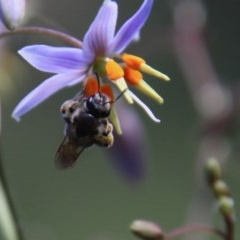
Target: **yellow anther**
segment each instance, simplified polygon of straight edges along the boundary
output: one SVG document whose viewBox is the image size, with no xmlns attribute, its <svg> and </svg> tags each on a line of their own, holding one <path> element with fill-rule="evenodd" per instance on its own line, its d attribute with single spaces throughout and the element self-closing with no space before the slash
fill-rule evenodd
<svg viewBox="0 0 240 240">
<path fill-rule="evenodd" d="M 137 70 L 135 70 L 127 66 L 123 68 L 124 70 L 124 77 L 127 82 L 135 86 L 135 84 L 136 86 L 139 82 L 143 77 L 141 73 Z"/>
<path fill-rule="evenodd" d="M 106 71 L 107 76 L 109 79 L 114 81 L 121 78 L 122 76 L 123 78 L 124 72 L 122 68 L 118 63 L 111 59 L 112 60 L 107 61 L 105 69 Z"/>
</svg>

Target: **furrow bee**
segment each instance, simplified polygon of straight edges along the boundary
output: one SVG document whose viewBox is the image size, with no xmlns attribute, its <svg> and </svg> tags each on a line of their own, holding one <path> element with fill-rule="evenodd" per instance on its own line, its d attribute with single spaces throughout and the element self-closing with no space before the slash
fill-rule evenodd
<svg viewBox="0 0 240 240">
<path fill-rule="evenodd" d="M 111 147 L 114 141 L 113 132 L 113 127 L 108 118 L 110 114 L 111 110 L 111 99 L 107 94 L 103 93 L 99 90 L 90 96 L 86 96 L 83 90 L 78 96 L 71 100 L 68 100 L 62 104 L 60 111 L 65 121 L 64 138 L 57 151 L 55 159 L 55 163 L 57 168 L 61 169 L 65 169 L 71 167 L 75 163 L 77 159 L 84 150 L 89 147 L 95 144 L 102 147 Z"/>
</svg>

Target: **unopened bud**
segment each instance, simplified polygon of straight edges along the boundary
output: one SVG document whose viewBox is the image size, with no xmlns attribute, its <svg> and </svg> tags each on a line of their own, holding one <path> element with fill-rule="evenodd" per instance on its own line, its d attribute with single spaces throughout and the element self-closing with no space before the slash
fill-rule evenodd
<svg viewBox="0 0 240 240">
<path fill-rule="evenodd" d="M 136 220 L 131 224 L 130 229 L 134 234 L 141 238 L 145 240 L 160 240 L 164 239 L 164 234 L 161 228 L 156 224 L 152 222 L 144 220 Z"/>
<path fill-rule="evenodd" d="M 21 25 L 23 22 L 25 14 L 25 10 L 26 4 L 25 0 L 0 0 L 0 18 L 7 28 L 12 29 L 13 29 Z"/>
<path fill-rule="evenodd" d="M 217 180 L 217 181 L 213 183 L 213 187 L 214 193 L 215 193 L 217 197 L 226 196 L 230 196 L 230 194 L 231 196 L 230 191 L 227 185 L 224 181 L 220 180 Z"/>
<path fill-rule="evenodd" d="M 206 166 L 206 172 L 209 183 L 211 183 L 211 184 L 215 181 L 222 178 L 222 170 L 220 165 L 218 161 L 214 158 L 211 158 L 207 161 Z"/>
<path fill-rule="evenodd" d="M 225 196 L 224 196 L 219 199 L 219 209 L 221 213 L 225 216 L 230 216 L 230 217 L 234 216 L 234 201 L 231 197 Z"/>
</svg>

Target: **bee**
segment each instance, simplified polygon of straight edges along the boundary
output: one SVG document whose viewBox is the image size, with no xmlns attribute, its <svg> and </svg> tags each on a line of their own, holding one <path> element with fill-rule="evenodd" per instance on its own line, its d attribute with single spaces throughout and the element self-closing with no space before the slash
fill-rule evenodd
<svg viewBox="0 0 240 240">
<path fill-rule="evenodd" d="M 60 110 L 64 119 L 66 123 L 64 132 L 65 136 L 62 142 L 57 151 L 55 159 L 55 163 L 57 168 L 61 169 L 65 169 L 71 167 L 75 163 L 77 159 L 84 150 L 89 147 L 95 144 L 102 147 L 108 147 L 112 146 L 114 141 L 113 132 L 113 127 L 108 118 L 110 114 L 111 110 L 111 102 L 109 96 L 99 91 L 92 95 L 86 97 L 83 91 L 76 97 L 63 103 Z"/>
</svg>

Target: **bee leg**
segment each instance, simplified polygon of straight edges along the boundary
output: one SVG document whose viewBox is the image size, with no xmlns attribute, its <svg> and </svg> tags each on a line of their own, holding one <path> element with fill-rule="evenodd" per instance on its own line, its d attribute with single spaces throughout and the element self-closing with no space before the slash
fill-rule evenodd
<svg viewBox="0 0 240 240">
<path fill-rule="evenodd" d="M 111 147 L 113 145 L 114 141 L 114 137 L 111 131 L 107 136 L 103 135 L 99 135 L 95 136 L 94 141 L 95 144 L 102 147 Z"/>
</svg>

